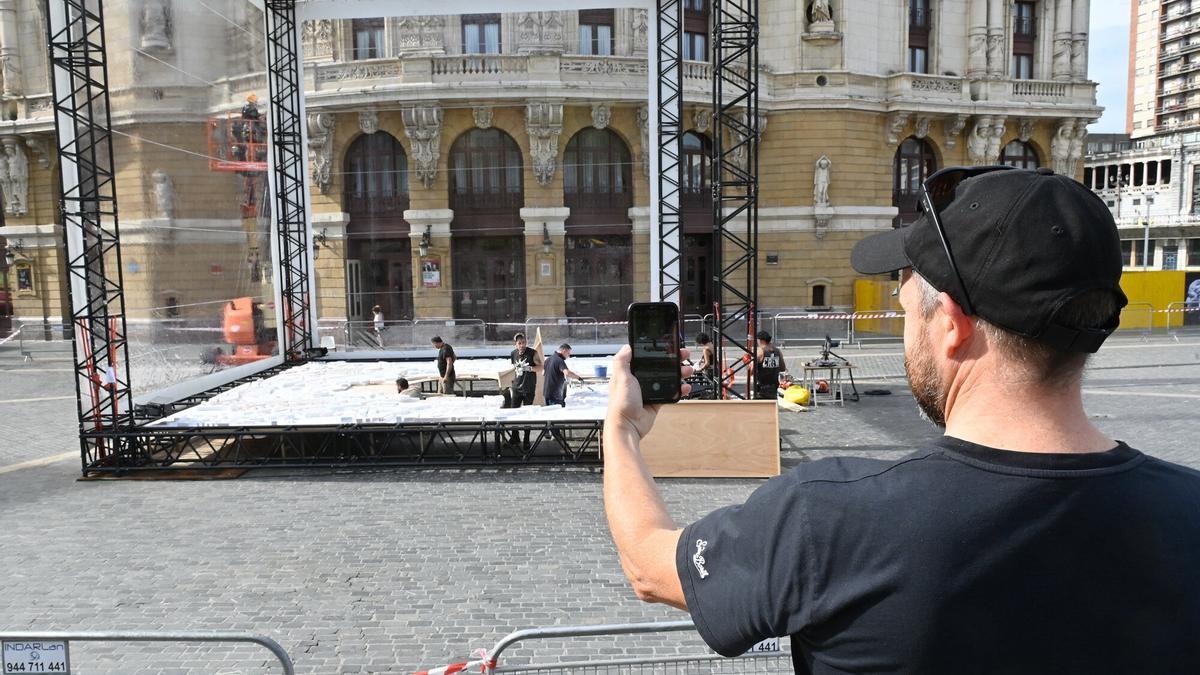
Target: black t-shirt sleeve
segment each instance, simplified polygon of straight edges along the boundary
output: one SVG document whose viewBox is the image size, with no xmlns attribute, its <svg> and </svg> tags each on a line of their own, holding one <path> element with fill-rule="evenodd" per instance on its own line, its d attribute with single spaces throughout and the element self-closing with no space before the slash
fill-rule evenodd
<svg viewBox="0 0 1200 675">
<path fill-rule="evenodd" d="M 807 534 L 808 516 L 799 482 L 790 473 L 767 482 L 752 494 L 746 503 L 717 510 L 686 527 L 677 546 L 676 564 L 688 607 L 700 634 L 709 646 L 724 656 L 737 656 L 760 640 L 797 633 L 808 621 L 812 592 L 812 557 Z"/>
</svg>

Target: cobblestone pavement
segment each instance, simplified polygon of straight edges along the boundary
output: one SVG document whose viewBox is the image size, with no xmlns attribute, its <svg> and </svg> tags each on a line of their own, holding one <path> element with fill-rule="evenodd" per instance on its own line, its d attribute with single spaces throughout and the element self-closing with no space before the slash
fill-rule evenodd
<svg viewBox="0 0 1200 675">
<path fill-rule="evenodd" d="M 274 636 L 293 655 L 300 673 L 405 672 L 464 659 L 512 630 L 534 626 L 679 619 L 683 614 L 638 602 L 626 586 L 604 522 L 597 470 L 498 470 L 253 472 L 236 481 L 78 481 L 78 459 L 13 470 L 13 464 L 77 451 L 70 373 L 66 368 L 31 367 L 0 370 L 0 566 L 6 582 L 0 595 L 0 629 L 244 629 Z M 1119 340 L 1100 354 L 1086 381 L 1088 409 L 1103 428 L 1152 454 L 1200 468 L 1193 413 L 1200 396 L 1200 343 Z M 893 394 L 782 417 L 785 465 L 838 454 L 900 455 L 937 432 L 917 418 L 902 378 L 898 345 L 843 353 L 872 365 L 860 389 L 889 389 Z M 263 652 L 254 648 L 76 645 L 72 657 L 78 673 L 273 673 Z M 678 522 L 690 521 L 713 508 L 742 500 L 761 480 L 667 480 L 661 486 Z M 630 653 L 702 653 L 694 637 L 646 637 L 621 641 L 588 641 L 569 650 L 573 659 Z M 568 652 L 559 641 L 540 649 L 538 657 L 555 658 Z M 792 361 L 814 355 L 790 349 Z"/>
</svg>

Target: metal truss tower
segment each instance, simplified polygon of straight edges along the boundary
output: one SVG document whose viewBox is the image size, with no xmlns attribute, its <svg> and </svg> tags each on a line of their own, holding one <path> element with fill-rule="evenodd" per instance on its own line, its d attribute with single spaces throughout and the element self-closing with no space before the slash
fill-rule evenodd
<svg viewBox="0 0 1200 675">
<path fill-rule="evenodd" d="M 682 76 L 683 0 L 657 0 L 658 41 L 657 46 L 657 163 L 658 199 L 655 237 L 658 250 L 658 294 L 655 300 L 671 301 L 681 304 L 682 278 L 681 206 L 683 171 L 681 144 L 683 131 L 683 91 Z"/>
<path fill-rule="evenodd" d="M 714 277 L 713 281 L 715 361 L 723 367 L 723 392 L 717 395 L 753 398 L 755 379 L 750 364 L 756 353 L 758 270 L 758 147 L 760 128 L 758 72 L 758 0 L 712 0 L 712 23 L 713 85 L 712 89 L 714 153 L 712 174 L 714 235 L 713 239 Z M 732 385 L 738 376 L 744 376 L 745 389 L 740 391 Z"/>
<path fill-rule="evenodd" d="M 276 254 L 278 258 L 279 311 L 283 324 L 280 352 L 288 362 L 298 362 L 307 358 L 307 350 L 316 346 L 315 295 L 311 275 L 311 238 L 307 221 L 308 203 L 304 138 L 303 79 L 300 49 L 297 30 L 295 0 L 266 0 L 265 11 L 269 96 L 271 161 L 270 174 L 275 220 Z"/>
<path fill-rule="evenodd" d="M 61 205 L 71 306 L 70 311 L 82 459 L 85 466 L 122 464 L 126 456 L 125 440 L 117 435 L 133 426 L 131 391 L 115 184 L 103 10 L 101 0 L 49 0 L 47 25 L 49 58 L 53 77 L 53 103 L 62 181 Z"/>
</svg>

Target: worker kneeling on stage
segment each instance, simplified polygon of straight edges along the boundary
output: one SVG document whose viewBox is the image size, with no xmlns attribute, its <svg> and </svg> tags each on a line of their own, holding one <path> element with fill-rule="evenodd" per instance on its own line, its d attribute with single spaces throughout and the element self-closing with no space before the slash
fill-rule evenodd
<svg viewBox="0 0 1200 675">
<path fill-rule="evenodd" d="M 546 358 L 544 365 L 544 405 L 548 406 L 553 405 L 565 406 L 567 387 L 566 379 L 569 377 L 581 382 L 583 378 L 566 367 L 566 360 L 571 356 L 571 345 L 564 343 L 558 347 L 557 351 Z"/>
</svg>

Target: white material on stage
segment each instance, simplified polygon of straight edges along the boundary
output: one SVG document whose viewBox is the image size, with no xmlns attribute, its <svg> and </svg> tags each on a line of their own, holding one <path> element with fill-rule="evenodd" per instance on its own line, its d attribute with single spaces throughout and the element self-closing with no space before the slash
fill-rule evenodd
<svg viewBox="0 0 1200 675">
<path fill-rule="evenodd" d="M 273 377 L 252 381 L 221 393 L 200 404 L 150 423 L 154 427 L 234 426 L 322 426 L 359 423 L 370 424 L 514 421 L 537 422 L 557 420 L 602 421 L 607 407 L 607 382 L 569 387 L 566 406 L 530 406 L 514 409 L 502 409 L 500 395 L 477 397 L 437 396 L 422 400 L 396 393 L 395 379 L 405 377 L 412 383 L 437 378 L 437 367 L 433 360 L 426 362 L 313 361 L 287 370 Z M 457 377 L 498 380 L 512 366 L 507 359 L 462 359 L 455 362 Z M 584 377 L 592 377 L 596 366 L 610 366 L 611 357 L 568 359 L 568 368 Z"/>
</svg>

